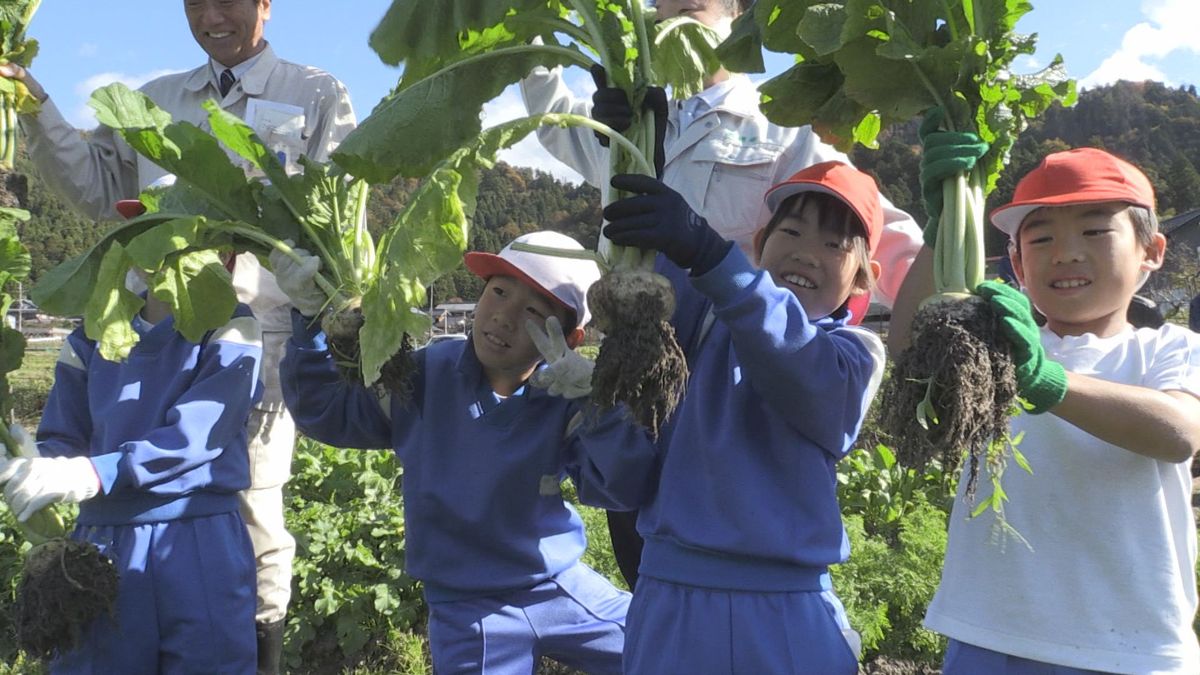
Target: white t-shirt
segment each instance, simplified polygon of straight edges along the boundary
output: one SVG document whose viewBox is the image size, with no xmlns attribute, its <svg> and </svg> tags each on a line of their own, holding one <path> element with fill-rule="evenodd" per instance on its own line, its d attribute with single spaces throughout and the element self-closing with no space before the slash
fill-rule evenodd
<svg viewBox="0 0 1200 675">
<path fill-rule="evenodd" d="M 1200 673 L 1200 647 L 1191 625 L 1196 612 L 1196 525 L 1191 507 L 1191 461 L 1176 464 L 1153 460 L 1100 440 L 1050 413 L 1018 416 L 1013 422 L 1013 434 L 1026 433 L 1019 447 L 1033 469 L 1032 476 L 1011 462 L 1001 482 L 1010 499 L 1005 509 L 1008 522 L 1029 542 L 1029 548 L 1012 537 L 997 539 L 995 521 L 989 512 L 971 520 L 961 492 L 954 506 L 941 585 L 927 612 L 925 626 L 962 642 L 1029 659 L 1078 668 L 1120 673 Z M 1041 337 L 1048 356 L 1073 372 L 1163 391 L 1184 391 L 1200 397 L 1200 335 L 1170 324 L 1160 329 L 1129 330 L 1105 339 L 1090 335 L 1060 337 L 1044 329 Z M 986 472 L 981 468 L 979 499 L 990 489 Z"/>
</svg>

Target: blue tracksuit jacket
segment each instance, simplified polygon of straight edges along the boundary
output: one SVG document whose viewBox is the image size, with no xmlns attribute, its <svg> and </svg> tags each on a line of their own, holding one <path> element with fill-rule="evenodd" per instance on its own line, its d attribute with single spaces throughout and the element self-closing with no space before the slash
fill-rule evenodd
<svg viewBox="0 0 1200 675">
<path fill-rule="evenodd" d="M 248 307 L 239 304 L 229 324 L 208 334 L 201 345 L 189 342 L 176 332 L 171 317 L 153 326 L 136 317 L 132 325 L 142 337 L 125 362 L 105 361 L 80 327 L 66 339 L 55 372 L 55 378 L 38 431 L 39 450 L 43 456 L 90 456 L 101 480 L 102 494 L 81 504 L 78 521 L 81 526 L 114 525 L 155 522 L 238 511 L 237 492 L 250 486 L 246 425 L 252 403 L 262 393 L 258 378 L 262 351 L 259 327 Z"/>
<path fill-rule="evenodd" d="M 580 406 L 528 385 L 503 400 L 496 397 L 475 355 L 472 340 L 437 343 L 413 353 L 417 368 L 412 402 L 405 407 L 339 375 L 325 345 L 325 335 L 294 311 L 294 331 L 280 372 L 284 398 L 299 428 L 309 436 L 338 447 L 393 448 L 404 467 L 403 487 L 407 538 L 407 573 L 424 582 L 429 601 L 447 601 L 530 588 L 575 564 L 587 546 L 582 522 L 576 511 L 562 499 L 557 485 L 568 473 L 575 480 L 581 501 L 608 508 L 631 509 L 633 497 L 646 493 L 655 478 L 656 451 L 643 432 L 623 422 L 621 411 L 595 418 L 566 440 L 567 425 Z"/>
<path fill-rule="evenodd" d="M 672 322 L 690 363 L 690 381 L 686 395 L 659 441 L 663 451 L 661 479 L 639 515 L 638 530 L 646 539 L 640 574 L 668 581 L 703 587 L 759 591 L 822 591 L 827 566 L 847 559 L 848 548 L 836 498 L 835 464 L 851 449 L 879 379 L 883 359 L 882 344 L 868 330 L 844 326 L 844 319 L 809 320 L 794 294 L 775 285 L 767 272 L 756 270 L 735 246 L 723 261 L 707 274 L 695 278 L 660 257 L 659 270 L 673 282 L 678 302 Z M 707 333 L 702 328 L 710 311 L 716 315 Z"/>
</svg>

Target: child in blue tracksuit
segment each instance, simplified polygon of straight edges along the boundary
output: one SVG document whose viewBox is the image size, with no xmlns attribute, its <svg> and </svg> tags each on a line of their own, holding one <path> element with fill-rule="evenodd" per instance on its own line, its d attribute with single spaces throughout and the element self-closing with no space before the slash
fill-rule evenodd
<svg viewBox="0 0 1200 675">
<path fill-rule="evenodd" d="M 93 543 L 112 560 L 120 577 L 114 615 L 97 618 L 84 632 L 80 646 L 51 663 L 52 673 L 151 675 L 159 673 L 254 673 L 256 668 L 254 556 L 238 504 L 238 492 L 250 486 L 246 426 L 254 398 L 260 394 L 261 330 L 249 308 L 239 304 L 227 325 L 207 333 L 198 345 L 176 332 L 169 306 L 148 294 L 142 313 L 131 322 L 140 339 L 124 362 L 107 361 L 80 327 L 65 340 L 56 366 L 54 382 L 37 432 L 37 456 L 7 460 L 0 471 L 0 483 L 6 483 L 5 500 L 21 521 L 51 502 L 79 502 L 79 516 L 73 538 Z"/>
<path fill-rule="evenodd" d="M 848 325 L 847 300 L 868 290 L 879 269 L 868 257 L 881 232 L 882 220 L 875 181 L 844 163 L 828 162 L 811 166 L 771 189 L 765 198 L 774 215 L 755 239 L 758 269 L 738 249 L 720 238 L 673 190 L 646 176 L 616 176 L 612 186 L 637 194 L 607 206 L 605 235 L 616 244 L 660 250 L 659 270 L 674 284 L 677 307 L 672 321 L 691 368 L 687 392 L 659 440 L 663 455 L 660 480 L 641 508 L 637 526 L 645 541 L 639 580 L 629 614 L 624 668 L 630 675 L 761 673 L 817 673 L 828 675 L 857 673 L 856 638 L 831 587 L 828 566 L 845 560 L 849 551 L 837 504 L 835 465 L 851 448 L 882 374 L 884 354 L 880 339 L 868 330 Z"/>
<path fill-rule="evenodd" d="M 590 673 L 620 673 L 628 595 L 579 561 L 587 543 L 579 514 L 561 498 L 559 484 L 569 472 L 583 501 L 623 509 L 626 494 L 641 494 L 648 480 L 625 465 L 654 460 L 654 447 L 616 413 L 582 425 L 583 432 L 566 440 L 568 424 L 580 406 L 527 384 L 542 359 L 525 326 L 528 319 L 542 325 L 552 316 L 565 327 L 567 344 L 577 345 L 588 317 L 584 294 L 600 273 L 594 263 L 519 250 L 516 244 L 582 250 L 575 240 L 549 231 L 522 235 L 498 254 L 467 253 L 466 266 L 488 282 L 478 302 L 469 341 L 441 341 L 415 352 L 416 373 L 411 404 L 379 398 L 373 389 L 345 381 L 337 372 L 323 335 L 304 311 L 315 313 L 324 304 L 311 279 L 316 265 L 292 264 L 280 255 L 271 259 L 278 279 L 295 303 L 294 332 L 281 371 L 285 399 L 301 430 L 320 441 L 345 447 L 394 449 L 404 468 L 403 491 L 407 532 L 407 573 L 422 581 L 430 609 L 429 638 L 435 671 L 442 675 L 465 673 L 531 675 L 541 654 Z M 610 452 L 581 453 L 592 437 Z M 629 486 L 608 479 L 609 475 L 631 478 Z"/>
</svg>

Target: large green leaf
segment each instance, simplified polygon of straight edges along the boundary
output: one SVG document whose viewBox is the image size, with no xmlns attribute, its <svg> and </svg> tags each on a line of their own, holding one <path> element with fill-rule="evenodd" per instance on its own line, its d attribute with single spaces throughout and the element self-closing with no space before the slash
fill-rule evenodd
<svg viewBox="0 0 1200 675">
<path fill-rule="evenodd" d="M 398 65 L 413 58 L 422 59 L 435 58 L 445 60 L 453 59 L 461 50 L 462 34 L 472 31 L 483 31 L 499 24 L 510 14 L 524 15 L 546 11 L 547 0 L 439 0 L 434 8 L 427 0 L 394 0 L 383 18 L 372 32 L 368 43 L 388 65 Z"/>
<path fill-rule="evenodd" d="M 702 91 L 705 78 L 718 70 L 722 64 L 714 51 L 721 38 L 715 31 L 688 17 L 676 17 L 658 24 L 654 41 L 652 55 L 656 84 L 660 86 L 670 86 L 675 99 L 684 100 Z"/>
<path fill-rule="evenodd" d="M 731 33 L 716 49 L 716 54 L 723 65 L 733 72 L 748 73 L 761 73 L 766 71 L 763 55 L 763 39 L 761 30 L 755 19 L 755 12 L 753 7 L 749 11 L 742 13 L 733 23 Z"/>
<path fill-rule="evenodd" d="M 18 370 L 22 364 L 26 341 L 22 333 L 5 325 L 0 328 L 0 374 L 6 374 Z M 8 398 L 7 381 L 4 381 L 4 398 Z"/>
<path fill-rule="evenodd" d="M 380 262 L 383 272 L 379 282 L 363 297 L 362 306 L 365 321 L 360 333 L 361 362 L 364 381 L 369 384 L 376 380 L 384 363 L 399 350 L 405 334 L 420 335 L 427 327 L 428 319 L 412 311 L 425 305 L 427 286 L 441 276 L 457 268 L 468 243 L 469 217 L 474 211 L 478 187 L 478 168 L 492 165 L 500 151 L 518 142 L 543 124 L 567 124 L 571 116 L 549 114 L 514 120 L 485 130 L 473 145 L 459 150 L 439 166 L 411 196 L 408 205 L 389 229 L 387 238 L 381 242 L 382 254 Z"/>
<path fill-rule="evenodd" d="M 189 341 L 198 343 L 206 332 L 223 326 L 230 320 L 237 305 L 237 299 L 229 272 L 221 261 L 215 250 L 191 250 L 170 256 L 162 268 L 151 280 L 151 288 L 155 297 L 171 305 L 176 330 Z"/>
<path fill-rule="evenodd" d="M 98 242 L 85 252 L 61 263 L 44 274 L 30 292 L 31 298 L 46 312 L 61 316 L 77 316 L 83 314 L 97 282 L 101 267 L 101 261 L 114 242 L 127 242 L 148 229 L 183 216 L 167 213 L 151 213 L 128 221 L 110 231 Z"/>
<path fill-rule="evenodd" d="M 255 189 L 247 179 L 242 168 L 234 164 L 215 137 L 192 124 L 184 122 L 172 123 L 169 114 L 140 92 L 133 91 L 120 83 L 114 83 L 93 92 L 89 105 L 96 110 L 98 120 L 116 131 L 139 153 L 182 180 L 188 182 L 228 218 L 255 224 L 258 218 Z"/>
<path fill-rule="evenodd" d="M 126 273 L 132 264 L 120 242 L 112 242 L 99 262 L 93 290 L 83 311 L 86 335 L 97 342 L 101 356 L 109 361 L 123 361 L 140 338 L 132 325 L 132 320 L 144 305 L 144 300 L 125 286 Z"/>
<path fill-rule="evenodd" d="M 482 128 L 480 113 L 484 104 L 499 95 L 507 86 L 520 80 L 538 65 L 551 66 L 573 63 L 585 65 L 592 62 L 576 50 L 552 46 L 523 45 L 501 49 L 456 63 L 389 97 L 343 141 L 333 155 L 334 161 L 349 173 L 372 183 L 386 183 L 397 175 L 421 177 L 429 174 L 437 164 L 458 148 L 466 146 L 478 137 Z"/>
</svg>

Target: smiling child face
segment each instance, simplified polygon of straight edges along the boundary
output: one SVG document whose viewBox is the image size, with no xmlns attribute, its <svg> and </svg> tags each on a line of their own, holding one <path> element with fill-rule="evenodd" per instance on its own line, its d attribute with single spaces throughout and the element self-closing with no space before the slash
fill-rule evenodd
<svg viewBox="0 0 1200 675">
<path fill-rule="evenodd" d="M 1127 307 L 1138 287 L 1143 273 L 1157 269 L 1161 266 L 1165 249 L 1165 236 L 1156 232 L 1147 244 L 1140 242 L 1131 217 L 1131 207 L 1122 202 L 1101 202 L 1036 209 L 1025 218 L 1018 232 L 1018 247 L 1012 255 L 1014 269 L 1034 305 L 1047 317 L 1047 327 L 1060 336 L 1091 333 L 1104 338 L 1125 329 Z"/>
</svg>

